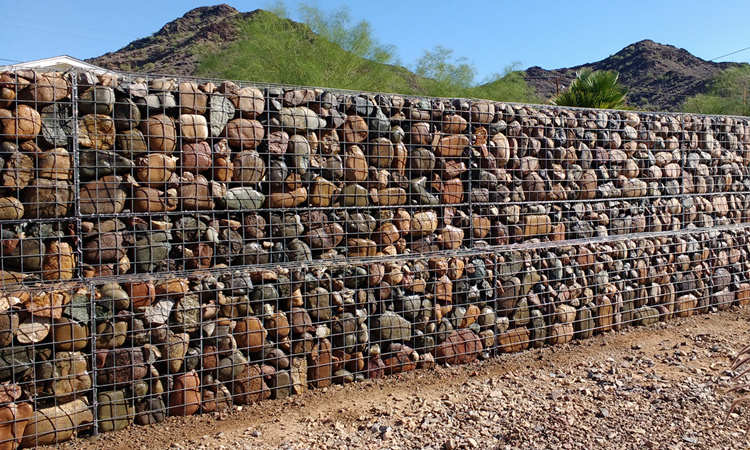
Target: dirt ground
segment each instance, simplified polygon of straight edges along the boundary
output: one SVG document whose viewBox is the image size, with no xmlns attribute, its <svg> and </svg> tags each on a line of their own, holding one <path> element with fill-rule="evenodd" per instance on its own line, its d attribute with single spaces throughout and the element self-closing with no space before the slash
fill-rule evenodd
<svg viewBox="0 0 750 450">
<path fill-rule="evenodd" d="M 668 323 L 613 332 L 562 346 L 501 356 L 465 366 L 448 367 L 312 391 L 304 395 L 249 406 L 229 412 L 182 418 L 173 417 L 156 426 L 132 426 L 125 430 L 61 444 L 60 448 L 97 449 L 325 449 L 332 448 L 453 449 L 460 448 L 503 449 L 549 448 L 554 449 L 705 449 L 750 448 L 750 440 L 742 430 L 748 421 L 743 408 L 723 423 L 734 395 L 726 393 L 731 384 L 731 358 L 750 341 L 750 307 L 674 320 Z"/>
</svg>

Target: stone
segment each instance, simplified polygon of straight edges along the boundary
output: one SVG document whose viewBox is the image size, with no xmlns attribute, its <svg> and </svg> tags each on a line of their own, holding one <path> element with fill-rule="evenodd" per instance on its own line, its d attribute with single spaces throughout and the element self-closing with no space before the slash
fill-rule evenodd
<svg viewBox="0 0 750 450">
<path fill-rule="evenodd" d="M 309 385 L 314 388 L 324 388 L 331 385 L 332 379 L 332 345 L 327 339 L 323 339 L 314 346 L 313 350 L 308 357 L 307 378 Z"/>
<path fill-rule="evenodd" d="M 250 316 L 239 320 L 235 326 L 233 335 L 237 343 L 238 348 L 246 350 L 247 352 L 254 353 L 261 351 L 268 333 L 265 328 L 262 321 L 258 317 Z"/>
<path fill-rule="evenodd" d="M 465 135 L 450 135 L 440 138 L 438 144 L 435 148 L 435 153 L 439 156 L 446 158 L 457 158 L 461 156 L 464 150 L 469 144 L 469 138 Z"/>
<path fill-rule="evenodd" d="M 135 162 L 136 166 L 134 173 L 136 179 L 145 186 L 157 186 L 166 184 L 172 176 L 176 168 L 176 160 L 172 157 L 166 155 L 162 153 L 151 153 L 146 156 L 137 158 Z"/>
<path fill-rule="evenodd" d="M 56 349 L 62 351 L 82 351 L 89 343 L 89 333 L 88 324 L 82 323 L 65 317 L 61 317 L 55 320 L 52 326 L 52 341 Z M 0 315 L 0 326 L 4 316 Z"/>
<path fill-rule="evenodd" d="M 116 174 L 120 175 L 133 173 L 132 172 L 136 164 L 130 159 L 122 156 L 112 151 L 92 149 L 91 150 L 81 149 L 78 154 L 79 160 L 79 169 L 81 177 L 87 180 L 100 178 L 104 176 Z"/>
<path fill-rule="evenodd" d="M 233 103 L 227 96 L 215 93 L 210 96 L 209 105 L 209 111 L 208 120 L 212 137 L 217 137 L 221 136 L 227 123 L 234 117 L 236 109 Z"/>
<path fill-rule="evenodd" d="M 375 341 L 406 341 L 410 340 L 412 335 L 410 322 L 399 315 L 389 311 L 387 311 L 373 319 L 372 324 L 371 332 Z"/>
<path fill-rule="evenodd" d="M 38 178 L 21 192 L 21 200 L 24 206 L 24 218 L 29 219 L 54 218 L 59 218 L 67 216 L 73 199 L 72 187 L 70 183 L 66 181 Z"/>
<path fill-rule="evenodd" d="M 208 98 L 206 94 L 200 90 L 196 83 L 192 82 L 181 82 L 178 87 L 178 105 L 179 103 L 181 113 L 186 114 L 203 115 L 207 109 Z"/>
<path fill-rule="evenodd" d="M 0 180 L 2 186 L 22 188 L 26 187 L 34 178 L 35 163 L 31 156 L 19 151 L 13 151 L 7 158 L 0 174 Z"/>
<path fill-rule="evenodd" d="M 162 114 L 157 114 L 149 117 L 140 122 L 139 128 L 147 142 L 150 151 L 162 153 L 170 156 L 176 147 L 177 139 L 177 133 L 175 124 L 173 119 L 166 115 Z"/>
<path fill-rule="evenodd" d="M 30 418 L 24 431 L 24 436 L 20 447 L 34 447 L 44 445 L 51 445 L 69 440 L 76 433 L 88 429 L 93 424 L 94 415 L 85 396 L 61 405 L 36 410 Z"/>
<path fill-rule="evenodd" d="M 283 108 L 280 112 L 280 121 L 283 128 L 298 131 L 314 131 L 325 126 L 325 121 L 316 115 L 318 114 L 306 107 L 298 106 L 299 107 Z"/>
<path fill-rule="evenodd" d="M 497 335 L 498 350 L 502 353 L 512 353 L 521 351 L 529 347 L 530 335 L 528 328 L 521 326 L 523 327 L 514 328 Z"/>
<path fill-rule="evenodd" d="M 233 160 L 234 168 L 232 180 L 246 186 L 255 186 L 264 178 L 266 171 L 265 163 L 263 161 L 255 151 L 244 151 L 237 154 Z"/>
<path fill-rule="evenodd" d="M 70 180 L 73 178 L 72 165 L 72 158 L 68 151 L 63 148 L 55 148 L 43 152 L 37 156 L 37 165 L 36 176 L 40 178 L 46 178 L 60 180 Z"/>
<path fill-rule="evenodd" d="M 413 214 L 410 226 L 410 234 L 414 237 L 423 237 L 432 234 L 437 229 L 438 223 L 437 214 L 431 210 L 421 211 Z"/>
<path fill-rule="evenodd" d="M 435 361 L 439 364 L 449 364 L 453 365 L 470 363 L 476 359 L 478 355 L 483 349 L 482 344 L 478 336 L 466 327 L 452 332 L 446 341 L 438 345 L 435 349 Z"/>
<path fill-rule="evenodd" d="M 206 117 L 194 114 L 183 114 L 179 116 L 178 121 L 180 129 L 180 136 L 184 142 L 196 142 L 206 140 L 209 136 L 209 129 Z"/>
<path fill-rule="evenodd" d="M 120 430 L 128 427 L 132 423 L 134 416 L 134 411 L 125 390 L 116 390 L 112 391 L 100 391 L 97 396 L 97 424 L 100 431 L 108 432 Z"/>
<path fill-rule="evenodd" d="M 114 91 L 111 87 L 105 86 L 93 86 L 79 94 L 78 103 L 79 113 L 86 115 L 89 114 L 109 115 L 114 111 L 115 97 Z"/>
<path fill-rule="evenodd" d="M 115 214 L 119 213 L 123 210 L 127 196 L 121 177 L 114 175 L 108 175 L 97 180 L 89 182 L 80 187 L 80 210 L 82 214 Z"/>
<path fill-rule="evenodd" d="M 199 376 L 194 369 L 189 372 L 181 374 L 175 377 L 172 390 L 170 391 L 168 403 L 169 405 L 168 412 L 170 416 L 186 416 L 195 414 L 200 408 L 202 397 L 200 389 L 201 384 Z"/>
<path fill-rule="evenodd" d="M 236 96 L 231 97 L 233 103 L 243 118 L 248 119 L 255 119 L 258 115 L 262 114 L 265 108 L 265 99 L 261 90 L 255 87 L 248 86 L 240 89 Z"/>
<path fill-rule="evenodd" d="M 163 422 L 166 418 L 166 406 L 161 397 L 152 397 L 136 402 L 134 410 L 135 408 L 134 422 L 139 425 L 148 425 Z"/>
<path fill-rule="evenodd" d="M 21 442 L 29 419 L 33 413 L 33 406 L 28 402 L 14 403 L 11 402 L 0 407 L 0 450 L 15 450 Z"/>
<path fill-rule="evenodd" d="M 39 112 L 28 105 L 20 104 L 16 108 L 9 116 L 0 117 L 3 127 L 3 132 L 5 139 L 22 141 L 34 139 L 41 132 L 42 122 L 41 116 Z"/>
<path fill-rule="evenodd" d="M 259 366 L 255 364 L 244 364 L 240 373 L 232 383 L 232 397 L 235 404 L 242 405 L 257 402 L 270 397 L 270 392 L 264 380 Z"/>
</svg>

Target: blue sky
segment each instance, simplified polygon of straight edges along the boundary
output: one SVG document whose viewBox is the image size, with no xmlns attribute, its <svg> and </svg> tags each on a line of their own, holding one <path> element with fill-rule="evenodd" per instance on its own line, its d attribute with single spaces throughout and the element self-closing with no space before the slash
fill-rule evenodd
<svg viewBox="0 0 750 450">
<path fill-rule="evenodd" d="M 337 1 L 305 1 L 329 12 L 347 3 L 353 20 L 364 19 L 371 23 L 380 42 L 395 45 L 402 65 L 412 66 L 425 50 L 440 45 L 454 50 L 454 55 L 467 57 L 478 69 L 477 83 L 515 62 L 523 69 L 534 65 L 549 69 L 579 65 L 600 60 L 639 40 L 648 39 L 682 48 L 704 59 L 713 59 L 750 46 L 750 26 L 745 25 L 750 13 L 750 3 L 746 0 L 707 1 L 703 0 L 661 1 L 656 0 L 606 1 L 518 0 L 514 1 L 490 0 L 375 0 Z M 121 48 L 136 39 L 148 36 L 192 8 L 214 4 L 208 1 L 182 0 L 178 1 L 142 0 L 115 1 L 105 0 L 36 0 L 32 3 L 3 0 L 0 17 L 0 65 L 66 54 L 82 59 L 90 58 Z M 243 12 L 267 7 L 274 2 L 262 1 L 227 1 L 230 5 Z M 749 49 L 717 60 L 749 62 Z M 293 17 L 298 0 L 285 0 L 285 4 Z"/>
</svg>

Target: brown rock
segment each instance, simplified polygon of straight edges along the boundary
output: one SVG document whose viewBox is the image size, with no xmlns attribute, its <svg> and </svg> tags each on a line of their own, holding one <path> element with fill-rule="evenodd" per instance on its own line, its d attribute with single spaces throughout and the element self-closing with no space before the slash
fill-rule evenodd
<svg viewBox="0 0 750 450">
<path fill-rule="evenodd" d="M 222 136 L 226 138 L 230 146 L 238 148 L 242 150 L 250 150 L 256 148 L 260 143 L 264 136 L 264 129 L 261 123 L 256 120 L 240 118 L 234 119 L 228 122 L 225 128 Z"/>
<path fill-rule="evenodd" d="M 78 143 L 83 147 L 105 150 L 112 150 L 115 140 L 115 129 L 114 120 L 108 116 L 96 114 L 88 114 L 79 120 Z"/>
<path fill-rule="evenodd" d="M 137 158 L 136 163 L 135 176 L 137 180 L 147 186 L 157 185 L 164 185 L 170 179 L 176 168 L 176 162 L 174 158 L 163 153 L 151 153 L 146 156 Z"/>
<path fill-rule="evenodd" d="M 163 114 L 158 114 L 149 117 L 141 122 L 139 128 L 148 142 L 149 150 L 153 152 L 165 153 L 169 155 L 173 152 L 176 146 L 176 140 L 177 134 L 175 125 L 173 119 Z"/>
<path fill-rule="evenodd" d="M 15 450 L 21 442 L 29 419 L 33 413 L 33 406 L 29 403 L 24 402 L 20 403 L 10 403 L 0 407 L 0 450 Z"/>
<path fill-rule="evenodd" d="M 435 149 L 435 153 L 439 156 L 447 158 L 456 158 L 461 156 L 464 150 L 469 144 L 469 138 L 465 135 L 450 135 L 441 137 Z"/>
<path fill-rule="evenodd" d="M 255 151 L 242 151 L 236 155 L 233 161 L 234 170 L 232 179 L 236 182 L 240 183 L 244 186 L 256 186 L 265 175 L 266 167 L 263 161 Z"/>
<path fill-rule="evenodd" d="M 283 188 L 272 188 L 265 200 L 264 207 L 267 208 L 292 208 L 299 205 L 307 200 L 307 190 L 304 186 L 293 190 L 288 190 Z"/>
<path fill-rule="evenodd" d="M 519 352 L 529 347 L 530 335 L 529 330 L 525 327 L 518 327 L 497 335 L 498 350 L 503 353 L 508 353 Z M 571 325 L 571 338 L 572 336 L 572 323 Z"/>
<path fill-rule="evenodd" d="M 255 353 L 261 351 L 267 336 L 267 332 L 263 325 L 262 321 L 257 317 L 251 316 L 242 319 L 238 321 L 234 329 L 233 335 L 237 343 L 239 349 L 244 349 L 251 353 Z"/>
<path fill-rule="evenodd" d="M 441 190 L 441 204 L 457 204 L 463 202 L 464 196 L 463 182 L 460 179 L 456 178 L 454 179 L 448 180 L 442 183 Z"/>
<path fill-rule="evenodd" d="M 201 115 L 205 113 L 208 100 L 207 95 L 199 89 L 195 82 L 181 82 L 178 87 L 178 99 L 181 113 L 188 114 Z"/>
<path fill-rule="evenodd" d="M 32 414 L 24 431 L 24 436 L 21 442 L 21 447 L 33 447 L 41 445 L 49 445 L 68 440 L 77 432 L 89 428 L 93 421 L 93 413 L 85 396 L 71 402 L 58 406 L 54 406 L 37 410 Z"/>
<path fill-rule="evenodd" d="M 200 408 L 202 398 L 200 388 L 201 385 L 199 376 L 194 369 L 189 372 L 181 374 L 174 378 L 174 384 L 169 396 L 169 407 L 168 411 L 170 416 L 187 416 L 195 414 Z"/>
<path fill-rule="evenodd" d="M 230 99 L 243 118 L 248 119 L 255 119 L 258 115 L 262 114 L 265 108 L 265 100 L 262 92 L 257 88 L 248 86 L 240 89 L 236 96 L 231 96 Z"/>
<path fill-rule="evenodd" d="M 119 213 L 123 210 L 127 194 L 125 190 L 120 177 L 113 175 L 109 175 L 87 183 L 80 187 L 80 210 L 82 214 L 114 214 Z"/>
<path fill-rule="evenodd" d="M 21 199 L 24 205 L 24 218 L 32 219 L 43 218 L 54 218 L 65 217 L 68 213 L 69 207 L 72 200 L 72 188 L 69 182 L 39 178 L 35 182 L 24 189 L 21 195 Z"/>
<path fill-rule="evenodd" d="M 47 178 L 61 180 L 71 180 L 73 174 L 72 169 L 72 158 L 68 151 L 62 148 L 57 148 L 45 151 L 37 157 L 37 177 L 42 178 Z"/>
<path fill-rule="evenodd" d="M 379 206 L 385 206 L 404 205 L 407 199 L 406 196 L 406 192 L 404 189 L 396 187 L 387 188 L 378 190 L 377 193 L 378 200 L 377 202 Z"/>
<path fill-rule="evenodd" d="M 184 142 L 196 142 L 206 140 L 209 136 L 209 128 L 207 120 L 205 116 L 192 114 L 183 114 L 179 116 L 178 120 L 180 127 L 181 137 Z"/>
<path fill-rule="evenodd" d="M 27 105 L 21 104 L 8 116 L 2 116 L 3 133 L 6 139 L 15 140 L 29 140 L 33 139 L 40 133 L 42 123 L 40 113 L 33 108 Z"/>
<path fill-rule="evenodd" d="M 46 247 L 42 267 L 42 278 L 45 280 L 63 280 L 73 278 L 76 265 L 76 261 L 75 254 L 71 245 L 63 241 L 49 241 Z"/>
<path fill-rule="evenodd" d="M 366 140 L 368 136 L 368 125 L 362 117 L 355 115 L 349 115 L 345 120 L 343 126 L 343 140 L 345 144 L 354 144 L 362 142 Z"/>
<path fill-rule="evenodd" d="M 346 148 L 344 162 L 344 171 L 346 180 L 352 182 L 361 182 L 367 180 L 368 176 L 368 164 L 364 153 L 359 146 L 351 145 Z"/>
<path fill-rule="evenodd" d="M 18 151 L 11 154 L 7 158 L 0 177 L 0 181 L 4 187 L 10 187 L 25 188 L 34 178 L 34 173 L 35 165 L 32 157 L 23 152 Z"/>
<path fill-rule="evenodd" d="M 452 332 L 446 341 L 439 345 L 435 349 L 435 359 L 437 363 L 454 365 L 459 364 L 468 364 L 475 360 L 483 348 L 480 339 L 471 330 L 464 328 Z"/>
<path fill-rule="evenodd" d="M 331 385 L 332 369 L 332 357 L 331 344 L 327 339 L 323 339 L 319 343 L 315 345 L 312 352 L 308 357 L 308 381 L 313 388 L 323 388 Z"/>
<path fill-rule="evenodd" d="M 410 227 L 410 234 L 414 237 L 420 237 L 430 235 L 437 229 L 438 223 L 437 214 L 431 210 L 423 211 L 415 213 L 412 217 Z"/>
</svg>

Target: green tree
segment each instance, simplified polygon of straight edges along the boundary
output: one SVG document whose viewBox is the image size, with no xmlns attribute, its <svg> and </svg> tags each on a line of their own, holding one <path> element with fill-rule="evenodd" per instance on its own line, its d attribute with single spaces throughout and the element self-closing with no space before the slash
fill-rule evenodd
<svg viewBox="0 0 750 450">
<path fill-rule="evenodd" d="M 619 83 L 619 74 L 614 71 L 594 71 L 589 68 L 582 68 L 576 75 L 576 79 L 572 81 L 568 89 L 561 91 L 550 100 L 553 105 L 609 109 L 623 109 L 626 104 L 627 89 Z"/>
<path fill-rule="evenodd" d="M 474 87 L 469 90 L 469 96 L 479 98 L 498 101 L 519 102 L 538 102 L 539 100 L 532 93 L 523 76 L 523 72 L 519 70 L 521 62 L 514 62 L 504 68 L 503 73 L 491 75 L 483 84 Z"/>
<path fill-rule="evenodd" d="M 737 115 L 750 116 L 750 102 L 748 98 L 750 86 L 750 66 L 744 65 L 724 70 L 715 77 L 706 93 L 699 94 L 686 100 L 682 107 L 683 111 L 688 112 L 706 114 Z"/>
<path fill-rule="evenodd" d="M 198 75 L 206 76 L 277 83 L 378 91 L 407 91 L 409 81 L 404 69 L 387 65 L 396 61 L 394 47 L 379 44 L 373 35 L 372 28 L 366 21 L 353 23 L 346 7 L 330 13 L 306 5 L 300 6 L 300 14 L 306 23 L 302 24 L 286 18 L 287 12 L 283 3 L 276 3 L 271 12 L 261 10 L 249 18 L 238 19 L 239 38 L 223 50 L 205 52 L 198 67 Z"/>
<path fill-rule="evenodd" d="M 460 97 L 473 85 L 476 74 L 476 69 L 466 57 L 455 57 L 452 49 L 438 45 L 431 50 L 426 50 L 415 66 L 415 74 L 425 78 L 424 85 L 430 95 Z"/>
</svg>

